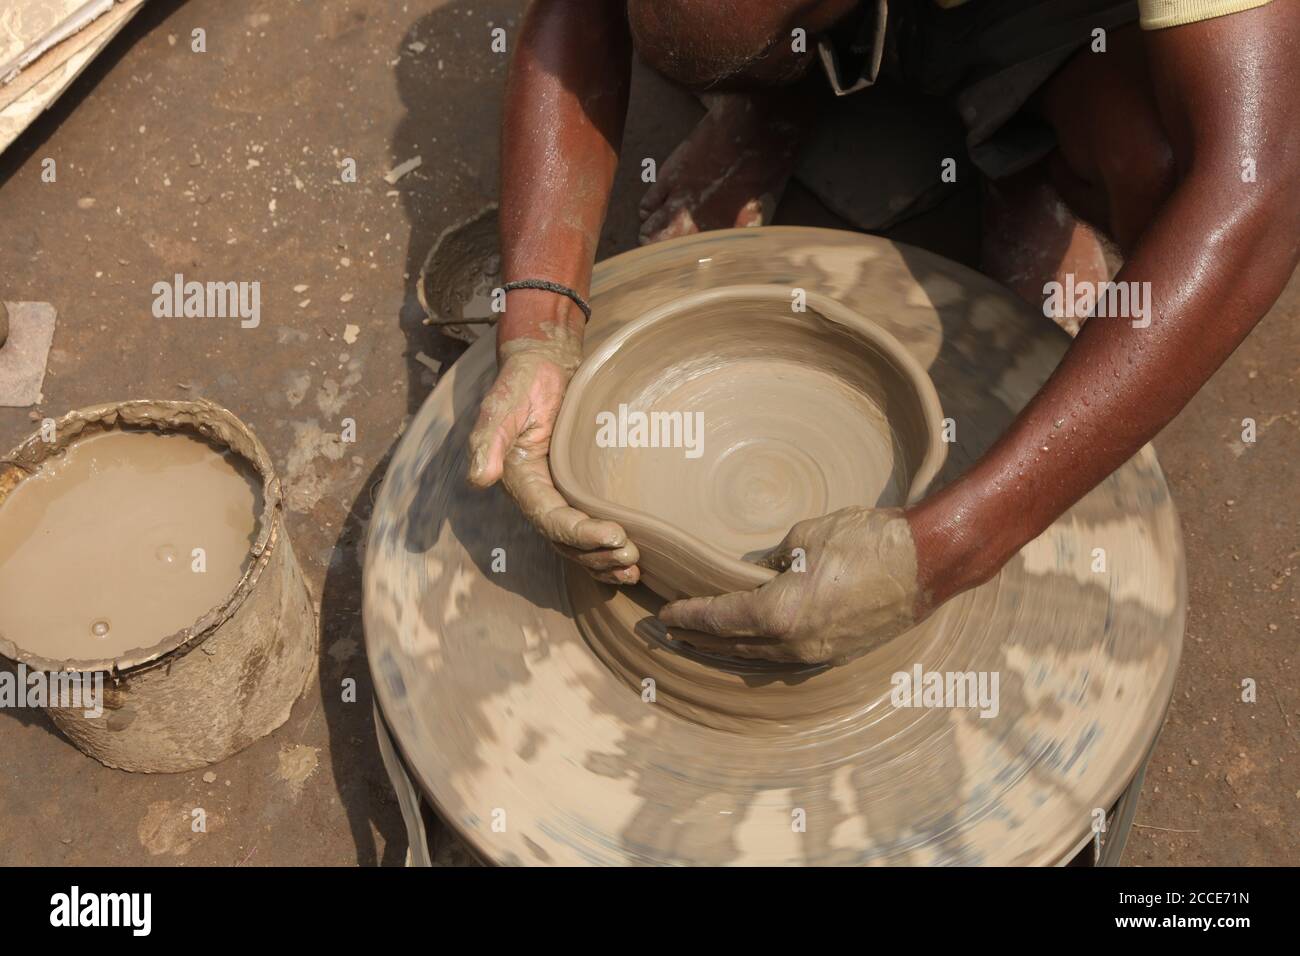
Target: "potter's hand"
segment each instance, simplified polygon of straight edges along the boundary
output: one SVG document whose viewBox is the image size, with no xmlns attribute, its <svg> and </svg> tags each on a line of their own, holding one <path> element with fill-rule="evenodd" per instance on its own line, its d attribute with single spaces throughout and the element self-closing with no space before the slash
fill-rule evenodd
<svg viewBox="0 0 1300 956">
<path fill-rule="evenodd" d="M 807 663 L 841 662 L 874 648 L 911 627 L 929 609 L 918 607 L 917 563 L 911 530 L 902 510 L 851 507 L 796 524 L 764 563 L 783 572 L 756 590 L 675 601 L 662 607 L 658 617 L 668 626 L 695 630 L 730 639 L 723 650 L 738 656 Z"/>
<path fill-rule="evenodd" d="M 570 506 L 555 487 L 549 470 L 548 455 L 552 431 L 566 387 L 581 358 L 581 344 L 575 337 L 556 336 L 548 340 L 516 339 L 500 348 L 500 370 L 494 384 L 482 402 L 479 418 L 469 440 L 471 456 L 469 481 L 482 489 L 500 480 L 533 525 L 567 557 L 579 563 L 601 582 L 633 584 L 639 580 L 638 551 L 617 523 L 595 519 Z"/>
</svg>

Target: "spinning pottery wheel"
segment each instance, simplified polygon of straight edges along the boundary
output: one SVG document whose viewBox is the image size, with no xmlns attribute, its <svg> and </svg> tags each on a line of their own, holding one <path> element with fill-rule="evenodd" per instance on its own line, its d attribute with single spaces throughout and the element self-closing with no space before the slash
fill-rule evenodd
<svg viewBox="0 0 1300 956">
<path fill-rule="evenodd" d="M 453 365 L 407 429 L 393 457 L 372 521 L 365 563 L 365 631 L 379 704 L 407 766 L 428 797 L 482 859 L 503 863 L 598 864 L 1047 864 L 1063 862 L 1090 837 L 1095 809 L 1108 810 L 1140 770 L 1170 698 L 1184 628 L 1185 582 L 1177 517 L 1153 450 L 1146 447 L 1014 558 L 993 581 L 952 600 L 919 627 L 841 668 L 799 668 L 716 658 L 679 642 L 653 619 L 660 600 L 643 587 L 617 590 L 570 568 L 526 523 L 502 490 L 476 492 L 465 483 L 467 437 L 495 372 L 492 342 L 484 338 Z M 993 282 L 941 257 L 872 237 L 828 230 L 780 227 L 712 232 L 638 249 L 598 265 L 593 282 L 589 350 L 629 320 L 684 294 L 736 283 L 806 288 L 837 299 L 894 334 L 927 370 L 957 434 L 935 488 L 959 474 L 994 441 L 1052 371 L 1068 343 L 1064 334 Z M 981 717 L 979 708 L 895 707 L 890 676 L 920 671 L 998 673 L 997 714 Z"/>
</svg>

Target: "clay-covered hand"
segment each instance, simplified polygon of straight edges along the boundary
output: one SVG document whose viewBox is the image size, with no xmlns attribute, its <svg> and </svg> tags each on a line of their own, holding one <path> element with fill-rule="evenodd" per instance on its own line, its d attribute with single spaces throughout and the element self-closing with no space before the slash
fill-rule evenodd
<svg viewBox="0 0 1300 956">
<path fill-rule="evenodd" d="M 910 628 L 929 610 L 918 606 L 917 559 L 909 522 L 901 510 L 852 507 L 798 523 L 763 563 L 782 572 L 755 590 L 675 601 L 662 607 L 658 617 L 670 627 L 690 629 L 730 640 L 708 647 L 738 656 L 804 663 L 840 663 L 876 647 Z"/>
<path fill-rule="evenodd" d="M 576 335 L 555 329 L 548 339 L 516 339 L 504 344 L 499 351 L 500 367 L 496 381 L 482 402 L 479 417 L 469 440 L 470 456 L 469 482 L 485 489 L 499 479 L 528 519 L 564 555 L 582 565 L 600 581 L 627 585 L 639 581 L 638 551 L 619 524 L 593 518 L 570 506 L 553 484 L 548 459 L 552 431 L 568 383 L 581 359 L 581 343 Z"/>
</svg>

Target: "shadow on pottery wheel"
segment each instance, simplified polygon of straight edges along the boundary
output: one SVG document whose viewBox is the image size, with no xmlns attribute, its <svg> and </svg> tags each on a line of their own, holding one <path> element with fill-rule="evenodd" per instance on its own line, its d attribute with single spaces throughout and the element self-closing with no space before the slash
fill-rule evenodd
<svg viewBox="0 0 1300 956">
<path fill-rule="evenodd" d="M 550 462 L 557 488 L 580 510 L 621 524 L 640 551 L 643 581 L 665 600 L 759 587 L 777 573 L 754 562 L 778 545 L 795 523 L 849 506 L 903 507 L 920 499 L 945 461 L 941 407 L 930 377 L 892 335 L 831 297 L 775 286 L 735 285 L 683 296 L 634 320 L 587 357 L 571 381 L 555 430 Z"/>
</svg>

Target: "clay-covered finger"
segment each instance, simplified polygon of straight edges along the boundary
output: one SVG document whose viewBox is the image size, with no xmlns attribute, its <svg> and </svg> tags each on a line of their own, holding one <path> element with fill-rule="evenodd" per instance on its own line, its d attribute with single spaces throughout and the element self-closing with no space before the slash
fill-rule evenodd
<svg viewBox="0 0 1300 956">
<path fill-rule="evenodd" d="M 509 410 L 490 402 L 490 395 L 489 400 L 484 402 L 477 423 L 468 440 L 470 456 L 468 479 L 471 484 L 483 488 L 488 487 L 502 477 L 506 452 L 517 437 L 509 426 Z"/>
<path fill-rule="evenodd" d="M 639 219 L 643 221 L 667 201 L 671 187 L 671 182 L 670 178 L 660 176 L 645 192 L 638 204 Z"/>
<path fill-rule="evenodd" d="M 546 460 L 522 461 L 507 458 L 502 481 L 525 515 L 548 540 L 583 551 L 622 548 L 628 543 L 624 530 L 616 523 L 593 518 L 570 506 L 554 486 Z"/>
<path fill-rule="evenodd" d="M 659 619 L 669 626 L 685 628 L 723 637 L 773 637 L 765 620 L 765 599 L 760 590 L 735 592 L 711 597 L 688 598 L 666 604 L 659 612 Z"/>
<path fill-rule="evenodd" d="M 743 638 L 732 641 L 726 653 L 730 656 L 758 660 L 763 660 L 780 663 L 801 663 L 794 651 L 787 645 L 772 638 L 757 638 L 749 639 Z"/>
<path fill-rule="evenodd" d="M 795 662 L 794 651 L 776 638 L 722 637 L 704 632 L 675 627 L 669 633 L 672 640 L 688 645 L 698 652 L 714 656 L 772 661 L 782 663 Z"/>
<path fill-rule="evenodd" d="M 628 543 L 625 532 L 617 523 L 593 518 L 578 510 L 566 505 L 546 513 L 535 523 L 543 535 L 553 542 L 586 552 L 626 548 Z"/>
<path fill-rule="evenodd" d="M 634 566 L 603 572 L 590 572 L 595 580 L 614 585 L 633 585 L 639 582 L 640 578 L 639 567 Z"/>
<path fill-rule="evenodd" d="M 643 222 L 639 231 L 639 243 L 644 245 L 697 232 L 699 231 L 689 210 L 683 205 L 668 203 L 658 209 Z"/>
<path fill-rule="evenodd" d="M 781 541 L 758 562 L 782 571 L 788 569 L 795 549 L 803 549 L 806 554 L 811 533 L 820 523 L 820 517 L 798 521 L 794 524 Z"/>
<path fill-rule="evenodd" d="M 629 542 L 621 548 L 584 551 L 560 544 L 556 545 L 557 550 L 567 558 L 590 570 L 602 572 L 623 568 L 629 568 L 635 565 L 639 559 L 639 551 L 633 543 Z"/>
</svg>

